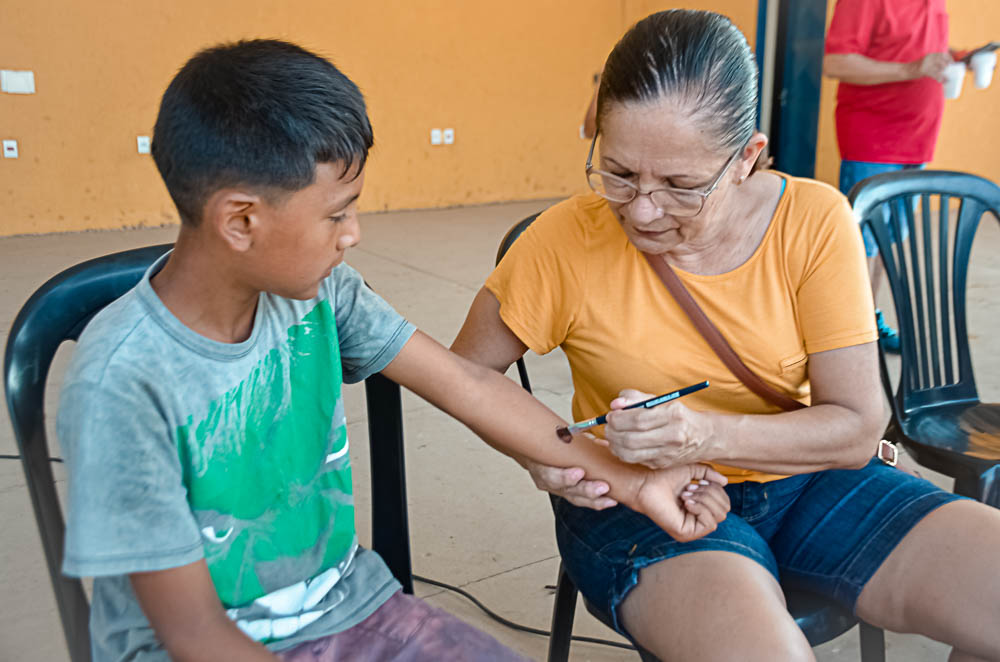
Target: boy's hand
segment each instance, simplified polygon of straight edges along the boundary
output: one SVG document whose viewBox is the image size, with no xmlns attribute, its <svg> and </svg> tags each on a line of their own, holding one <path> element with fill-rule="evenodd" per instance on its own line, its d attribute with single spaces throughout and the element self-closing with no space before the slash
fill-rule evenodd
<svg viewBox="0 0 1000 662">
<path fill-rule="evenodd" d="M 636 509 L 649 517 L 665 531 L 677 540 L 683 542 L 694 540 L 714 531 L 730 510 L 730 501 L 723 487 L 728 480 L 709 466 L 702 464 L 690 464 L 650 472 L 636 495 Z"/>
</svg>

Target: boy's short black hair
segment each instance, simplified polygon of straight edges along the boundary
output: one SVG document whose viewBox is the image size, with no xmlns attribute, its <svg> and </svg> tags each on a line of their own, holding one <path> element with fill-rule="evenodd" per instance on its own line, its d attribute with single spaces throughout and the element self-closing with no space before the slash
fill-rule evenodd
<svg viewBox="0 0 1000 662">
<path fill-rule="evenodd" d="M 294 44 L 276 40 L 252 40 L 214 46 L 198 53 L 178 72 L 164 93 L 154 130 L 152 156 L 184 223 L 198 225 L 207 199 L 221 188 L 240 185 L 253 187 L 272 197 L 304 188 L 313 182 L 317 163 L 344 163 L 345 174 L 353 165 L 361 171 L 374 140 L 363 97 L 358 87 L 330 62 Z"/>
</svg>

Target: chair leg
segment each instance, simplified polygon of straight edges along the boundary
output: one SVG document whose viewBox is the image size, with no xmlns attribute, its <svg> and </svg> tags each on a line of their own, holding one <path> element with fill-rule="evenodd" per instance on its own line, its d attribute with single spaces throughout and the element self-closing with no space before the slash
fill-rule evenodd
<svg viewBox="0 0 1000 662">
<path fill-rule="evenodd" d="M 861 662 L 885 662 L 885 651 L 884 630 L 880 628 L 873 626 L 863 621 L 859 621 L 860 646 L 861 650 Z"/>
<path fill-rule="evenodd" d="M 550 640 L 547 658 L 548 662 L 567 662 L 569 658 L 571 640 L 577 597 L 577 588 L 560 563 L 559 573 L 552 615 Z"/>
</svg>

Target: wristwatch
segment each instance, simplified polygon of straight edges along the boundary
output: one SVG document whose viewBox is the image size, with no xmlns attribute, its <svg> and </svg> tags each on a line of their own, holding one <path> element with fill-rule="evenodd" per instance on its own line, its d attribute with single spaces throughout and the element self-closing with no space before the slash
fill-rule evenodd
<svg viewBox="0 0 1000 662">
<path fill-rule="evenodd" d="M 898 459 L 898 450 L 894 443 L 886 439 L 880 439 L 875 456 L 890 466 L 896 466 Z"/>
</svg>

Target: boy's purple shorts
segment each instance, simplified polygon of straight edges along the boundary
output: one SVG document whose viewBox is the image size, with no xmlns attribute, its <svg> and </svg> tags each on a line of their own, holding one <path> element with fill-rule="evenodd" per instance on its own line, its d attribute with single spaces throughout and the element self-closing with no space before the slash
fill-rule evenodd
<svg viewBox="0 0 1000 662">
<path fill-rule="evenodd" d="M 433 660 L 440 662 L 496 662 L 525 662 L 526 658 L 503 646 L 493 638 L 440 609 L 433 607 L 419 599 L 399 591 L 362 622 L 348 630 L 301 645 L 279 654 L 284 662 L 373 662 L 377 661 L 410 662 Z"/>
</svg>

